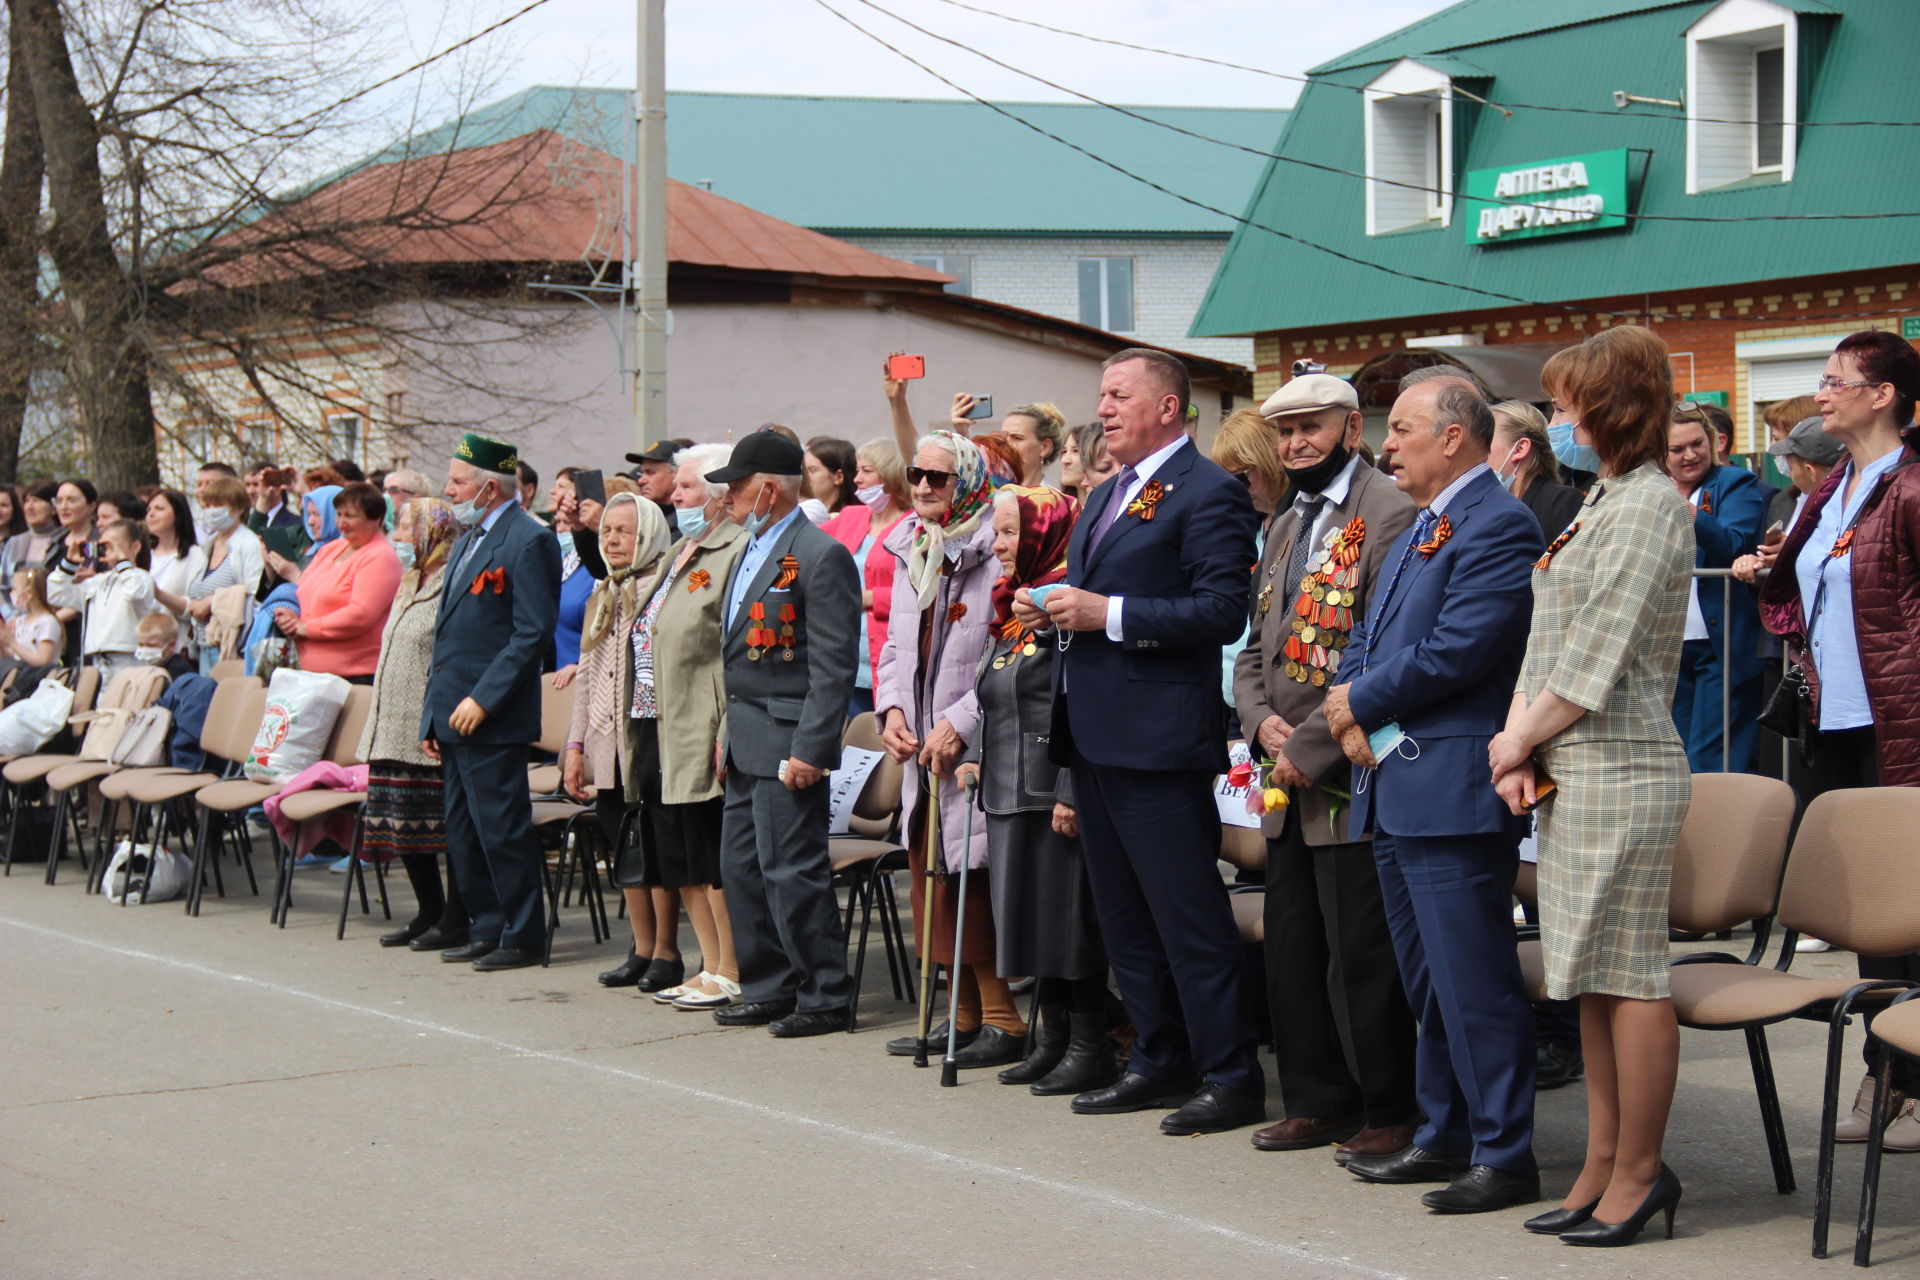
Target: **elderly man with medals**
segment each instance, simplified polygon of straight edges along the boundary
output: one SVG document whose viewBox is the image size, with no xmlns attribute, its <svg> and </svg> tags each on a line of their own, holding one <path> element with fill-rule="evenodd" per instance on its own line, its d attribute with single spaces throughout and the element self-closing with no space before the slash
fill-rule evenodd
<svg viewBox="0 0 1920 1280">
<path fill-rule="evenodd" d="M 1248 645 L 1236 661 L 1233 695 L 1253 759 L 1271 761 L 1271 784 L 1286 789 L 1290 803 L 1262 818 L 1268 851 L 1264 923 L 1267 990 L 1285 1118 L 1254 1131 L 1252 1145 L 1265 1151 L 1308 1150 L 1338 1143 L 1334 1159 L 1395 1152 L 1412 1141 L 1415 1023 L 1402 991 L 1367 836 L 1350 834 L 1345 793 L 1350 768 L 1321 707 L 1342 666 L 1354 621 L 1364 615 L 1388 546 L 1414 519 L 1413 503 L 1359 454 L 1362 421 L 1353 387 L 1330 374 L 1306 374 L 1287 383 L 1262 405 L 1288 475 L 1291 500 L 1276 511 L 1255 569 Z"/>
<path fill-rule="evenodd" d="M 738 441 L 727 465 L 705 474 L 708 482 L 727 485 L 732 515 L 748 533 L 747 546 L 728 574 L 720 629 L 727 718 L 715 760 L 725 784 L 720 861 L 739 964 L 743 1003 L 715 1010 L 714 1021 L 731 1026 L 767 1025 L 774 1037 L 793 1038 L 846 1029 L 852 993 L 842 924 L 831 884 L 828 771 L 837 766 L 861 633 L 861 585 L 849 552 L 798 513 L 804 450 L 778 433 L 760 430 Z"/>
</svg>

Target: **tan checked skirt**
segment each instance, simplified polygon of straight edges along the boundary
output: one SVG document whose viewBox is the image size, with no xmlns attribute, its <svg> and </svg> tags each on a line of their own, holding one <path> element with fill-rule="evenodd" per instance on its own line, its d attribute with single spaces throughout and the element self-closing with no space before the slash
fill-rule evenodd
<svg viewBox="0 0 1920 1280">
<path fill-rule="evenodd" d="M 1556 794 L 1540 809 L 1538 886 L 1540 919 L 1548 997 L 1561 1000 L 1588 993 L 1643 999 L 1668 997 L 1668 904 L 1674 847 L 1692 795 L 1687 760 L 1678 743 L 1593 741 L 1542 749 L 1540 765 L 1559 785 Z"/>
</svg>

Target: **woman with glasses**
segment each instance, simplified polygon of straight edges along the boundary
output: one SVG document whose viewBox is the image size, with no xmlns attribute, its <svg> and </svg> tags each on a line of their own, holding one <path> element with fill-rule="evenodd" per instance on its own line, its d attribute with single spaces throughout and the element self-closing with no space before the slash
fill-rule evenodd
<svg viewBox="0 0 1920 1280">
<path fill-rule="evenodd" d="M 1759 598 L 1766 629 L 1786 638 L 1790 655 L 1801 663 L 1812 691 L 1813 740 L 1802 801 L 1837 788 L 1920 785 L 1920 723 L 1914 718 L 1911 655 L 1920 636 L 1920 564 L 1912 549 L 1920 543 L 1920 468 L 1912 419 L 1920 392 L 1920 353 L 1895 333 L 1872 329 L 1843 338 L 1829 358 L 1815 397 L 1826 433 L 1846 446 L 1846 455 L 1807 502 L 1785 541 L 1759 548 L 1754 563 L 1769 572 Z M 1904 1059 L 1893 1066 L 1894 1118 L 1884 1136 L 1890 1150 L 1920 1151 L 1920 1074 Z M 1860 957 L 1857 970 L 1862 978 L 1920 980 L 1920 954 L 1889 959 Z M 1872 1081 L 1865 1080 L 1851 1112 L 1835 1129 L 1839 1141 L 1866 1141 Z"/>
<path fill-rule="evenodd" d="M 974 677 L 990 641 L 994 586 L 1000 576 L 990 522 L 993 490 L 985 457 L 971 439 L 938 429 L 921 438 L 907 475 L 914 510 L 882 543 L 896 564 L 891 615 L 874 682 L 876 716 L 888 754 L 904 765 L 902 821 L 912 856 L 916 937 L 921 937 L 928 849 L 928 805 L 934 777 L 946 780 L 940 788 L 937 820 L 941 865 L 946 872 L 981 871 L 987 865 L 987 824 L 976 816 L 970 843 L 965 839 L 966 797 L 953 779 L 954 770 L 981 722 Z M 1019 1060 L 1027 1028 L 996 965 L 996 944 L 988 876 L 969 875 L 958 987 L 961 1067 L 1001 1066 Z M 936 877 L 931 952 L 922 963 L 952 963 L 960 900 L 957 875 Z M 914 1038 L 904 1037 L 887 1044 L 890 1055 L 912 1054 Z"/>
</svg>

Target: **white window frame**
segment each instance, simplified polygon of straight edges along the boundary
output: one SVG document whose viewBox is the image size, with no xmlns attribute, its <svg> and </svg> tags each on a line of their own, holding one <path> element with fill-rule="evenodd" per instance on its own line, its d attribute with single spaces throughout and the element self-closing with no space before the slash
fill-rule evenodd
<svg viewBox="0 0 1920 1280">
<path fill-rule="evenodd" d="M 930 268 L 956 277 L 955 282 L 943 286 L 943 290 L 965 296 L 974 296 L 973 273 L 974 254 L 929 252 L 902 255 L 905 261 Z M 962 269 L 956 270 L 952 264 L 961 264 Z"/>
<path fill-rule="evenodd" d="M 1686 131 L 1688 195 L 1714 190 L 1759 176 L 1777 175 L 1781 182 L 1793 181 L 1796 164 L 1799 93 L 1798 14 L 1770 0 L 1723 0 L 1687 29 Z M 1782 120 L 1781 159 L 1779 165 L 1760 166 L 1757 54 L 1775 48 L 1782 50 Z M 1744 156 L 1744 163 L 1727 164 L 1725 156 Z"/>
<path fill-rule="evenodd" d="M 1083 315 L 1079 322 L 1110 332 L 1123 334 L 1138 332 L 1140 311 L 1138 258 L 1132 255 L 1120 254 L 1084 254 L 1076 257 L 1076 297 L 1078 292 L 1078 264 L 1085 262 L 1100 262 L 1100 315 L 1096 321 L 1088 322 Z M 1112 307 L 1110 264 L 1125 260 L 1129 265 L 1129 311 L 1128 324 L 1123 327 L 1110 324 Z"/>
<path fill-rule="evenodd" d="M 1451 226 L 1454 188 L 1454 147 L 1452 78 L 1449 74 L 1410 59 L 1402 59 L 1363 89 L 1365 168 L 1367 177 L 1365 206 L 1366 234 L 1371 236 L 1418 228 Z M 1388 135 L 1397 127 L 1405 138 L 1416 135 L 1407 125 L 1417 114 L 1420 157 L 1417 167 L 1395 153 Z M 1407 183 L 1426 190 L 1408 190 Z"/>
<path fill-rule="evenodd" d="M 366 444 L 365 433 L 366 415 L 356 412 L 342 411 L 328 414 L 324 418 L 326 435 L 324 462 L 337 458 L 343 458 L 361 464 L 361 456 Z M 354 436 L 351 449 L 340 451 L 338 447 L 337 424 L 344 420 L 352 420 Z"/>
</svg>

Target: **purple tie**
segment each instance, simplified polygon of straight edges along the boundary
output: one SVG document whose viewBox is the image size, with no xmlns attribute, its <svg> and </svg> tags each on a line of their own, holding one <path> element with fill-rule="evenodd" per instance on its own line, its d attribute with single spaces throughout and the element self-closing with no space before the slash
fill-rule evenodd
<svg viewBox="0 0 1920 1280">
<path fill-rule="evenodd" d="M 1089 556 L 1095 551 L 1125 506 L 1125 495 L 1137 478 L 1137 472 L 1129 465 L 1123 465 L 1116 478 L 1114 493 L 1089 539 L 1088 548 Z"/>
</svg>

